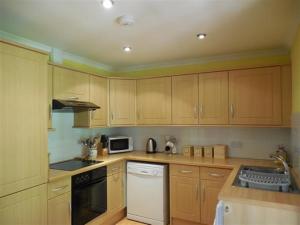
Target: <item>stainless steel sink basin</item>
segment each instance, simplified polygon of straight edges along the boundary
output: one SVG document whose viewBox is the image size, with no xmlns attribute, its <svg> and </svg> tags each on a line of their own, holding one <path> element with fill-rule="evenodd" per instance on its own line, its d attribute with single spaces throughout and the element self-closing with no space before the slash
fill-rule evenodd
<svg viewBox="0 0 300 225">
<path fill-rule="evenodd" d="M 234 181 L 233 185 L 235 186 L 247 188 L 253 188 L 279 192 L 300 193 L 299 189 L 294 181 L 294 179 L 291 174 L 286 174 L 284 170 L 268 167 L 262 167 L 248 166 L 242 165 L 240 168 L 238 173 Z"/>
</svg>

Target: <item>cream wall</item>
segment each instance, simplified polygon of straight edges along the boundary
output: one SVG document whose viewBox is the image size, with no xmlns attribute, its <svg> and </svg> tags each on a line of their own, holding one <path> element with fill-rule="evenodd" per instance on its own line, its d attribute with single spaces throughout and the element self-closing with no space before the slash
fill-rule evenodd
<svg viewBox="0 0 300 225">
<path fill-rule="evenodd" d="M 293 112 L 292 119 L 293 117 L 292 124 L 292 134 L 293 164 L 295 168 L 296 166 L 300 172 L 300 26 L 299 26 L 297 35 L 296 35 L 291 54 L 292 66 L 292 72 L 293 94 Z"/>
</svg>

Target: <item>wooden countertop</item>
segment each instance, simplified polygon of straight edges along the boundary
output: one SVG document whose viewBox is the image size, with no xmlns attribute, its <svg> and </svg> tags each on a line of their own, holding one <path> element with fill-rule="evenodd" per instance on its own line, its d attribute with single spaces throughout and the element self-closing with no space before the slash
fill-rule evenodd
<svg viewBox="0 0 300 225">
<path fill-rule="evenodd" d="M 134 152 L 126 153 L 104 156 L 106 157 L 99 157 L 96 159 L 104 162 L 73 171 L 49 170 L 49 182 L 55 181 L 55 180 L 81 173 L 93 169 L 124 160 L 134 160 L 138 161 L 162 163 L 173 164 L 193 165 L 196 166 L 209 167 L 228 168 L 233 170 L 224 185 L 219 195 L 219 200 L 244 202 L 253 204 L 257 204 L 265 206 L 283 208 L 291 210 L 295 210 L 300 212 L 300 194 L 285 193 L 268 191 L 231 186 L 235 177 L 238 172 L 240 165 L 267 166 L 274 166 L 274 163 L 270 160 L 243 159 L 239 158 L 217 159 L 186 157 L 182 155 L 171 155 L 163 153 L 150 154 L 140 151 L 136 151 Z M 300 176 L 292 171 L 296 179 L 298 186 L 300 186 Z"/>
</svg>

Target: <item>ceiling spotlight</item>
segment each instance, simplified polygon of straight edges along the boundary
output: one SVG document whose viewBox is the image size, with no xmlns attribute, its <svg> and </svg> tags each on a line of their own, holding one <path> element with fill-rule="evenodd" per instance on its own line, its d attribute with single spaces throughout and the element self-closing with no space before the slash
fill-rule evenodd
<svg viewBox="0 0 300 225">
<path fill-rule="evenodd" d="M 123 51 L 127 53 L 131 52 L 132 50 L 133 49 L 129 46 L 125 46 L 124 48 L 123 46 Z"/>
<path fill-rule="evenodd" d="M 204 33 L 198 33 L 197 36 L 197 38 L 203 40 L 201 39 L 205 39 L 207 35 Z"/>
<path fill-rule="evenodd" d="M 101 3 L 104 8 L 109 9 L 113 7 L 114 2 L 111 0 L 102 0 L 102 2 Z"/>
</svg>

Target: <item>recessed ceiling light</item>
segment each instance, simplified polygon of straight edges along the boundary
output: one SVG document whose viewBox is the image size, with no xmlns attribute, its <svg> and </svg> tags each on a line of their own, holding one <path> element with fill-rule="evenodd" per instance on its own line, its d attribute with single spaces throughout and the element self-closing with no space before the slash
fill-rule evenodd
<svg viewBox="0 0 300 225">
<path fill-rule="evenodd" d="M 113 7 L 114 2 L 111 0 L 102 0 L 102 2 L 101 3 L 104 8 L 109 9 Z"/>
<path fill-rule="evenodd" d="M 132 50 L 133 49 L 129 46 L 125 46 L 124 48 L 123 46 L 123 51 L 127 53 L 131 52 Z"/>
<path fill-rule="evenodd" d="M 197 36 L 198 39 L 205 39 L 207 35 L 204 33 L 198 33 Z"/>
</svg>

